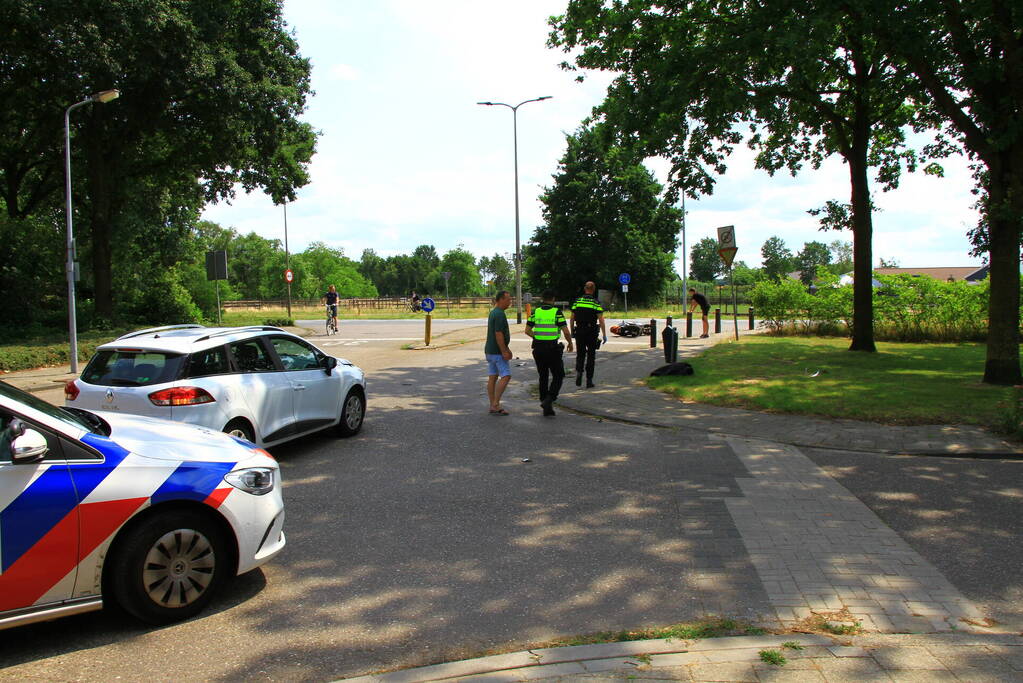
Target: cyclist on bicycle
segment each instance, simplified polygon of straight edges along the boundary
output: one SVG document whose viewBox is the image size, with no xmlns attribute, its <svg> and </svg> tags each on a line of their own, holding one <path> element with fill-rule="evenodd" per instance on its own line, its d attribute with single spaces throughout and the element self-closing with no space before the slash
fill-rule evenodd
<svg viewBox="0 0 1023 683">
<path fill-rule="evenodd" d="M 334 328 L 337 329 L 337 316 L 339 296 L 334 285 L 329 285 L 328 290 L 321 298 L 321 303 L 325 303 L 328 312 L 332 321 Z"/>
</svg>

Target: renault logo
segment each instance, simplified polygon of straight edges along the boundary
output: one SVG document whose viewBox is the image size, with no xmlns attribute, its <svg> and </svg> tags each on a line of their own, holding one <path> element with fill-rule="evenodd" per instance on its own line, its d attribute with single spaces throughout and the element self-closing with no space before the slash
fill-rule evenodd
<svg viewBox="0 0 1023 683">
<path fill-rule="evenodd" d="M 107 403 L 112 403 L 114 398 L 114 394 L 112 390 L 111 389 L 107 389 L 105 394 L 105 398 Z"/>
</svg>

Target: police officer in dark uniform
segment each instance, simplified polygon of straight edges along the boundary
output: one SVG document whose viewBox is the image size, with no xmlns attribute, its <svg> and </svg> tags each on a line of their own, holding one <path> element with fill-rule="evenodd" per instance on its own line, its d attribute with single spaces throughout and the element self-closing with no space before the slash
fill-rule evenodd
<svg viewBox="0 0 1023 683">
<path fill-rule="evenodd" d="M 577 349 L 575 382 L 577 386 L 581 386 L 583 373 L 585 367 L 587 388 L 592 388 L 595 362 L 595 353 L 600 344 L 601 337 L 605 344 L 607 339 L 603 310 L 596 297 L 596 284 L 589 280 L 584 286 L 584 293 L 572 303 L 570 323 L 572 335 L 576 340 Z"/>
<path fill-rule="evenodd" d="M 560 308 L 554 305 L 555 294 L 550 289 L 542 293 L 542 305 L 533 311 L 526 323 L 525 334 L 533 338 L 532 353 L 539 376 L 539 394 L 544 416 L 554 416 L 553 403 L 557 398 L 565 375 L 563 359 L 563 346 L 558 340 L 563 333 L 568 345 L 568 351 L 573 352 L 573 343 L 563 314 Z"/>
</svg>

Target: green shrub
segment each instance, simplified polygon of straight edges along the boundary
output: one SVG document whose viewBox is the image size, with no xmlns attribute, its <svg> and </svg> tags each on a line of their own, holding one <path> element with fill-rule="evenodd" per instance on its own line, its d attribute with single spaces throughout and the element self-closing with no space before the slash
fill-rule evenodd
<svg viewBox="0 0 1023 683">
<path fill-rule="evenodd" d="M 289 318 L 271 318 L 263 321 L 263 325 L 278 327 L 289 327 L 294 326 L 294 320 Z"/>
<path fill-rule="evenodd" d="M 874 290 L 874 336 L 879 341 L 927 342 L 963 342 L 982 341 L 986 338 L 989 285 L 987 281 L 975 284 L 963 282 L 941 282 L 928 277 L 905 275 L 887 276 L 875 275 L 882 286 Z M 759 282 L 749 295 L 758 318 L 774 332 L 785 334 L 850 335 L 853 319 L 853 285 L 838 285 L 838 277 L 822 270 L 815 284 L 816 290 L 812 295 L 799 281 Z"/>
</svg>

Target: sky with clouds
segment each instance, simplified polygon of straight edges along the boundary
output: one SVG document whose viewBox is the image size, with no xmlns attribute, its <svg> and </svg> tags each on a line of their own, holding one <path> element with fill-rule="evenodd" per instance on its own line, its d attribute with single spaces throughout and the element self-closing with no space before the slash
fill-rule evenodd
<svg viewBox="0 0 1023 683">
<path fill-rule="evenodd" d="M 292 253 L 320 240 L 357 260 L 367 247 L 384 256 L 409 252 L 420 244 L 433 244 L 440 254 L 460 245 L 479 256 L 515 252 L 513 116 L 510 108 L 478 106 L 479 101 L 514 103 L 547 95 L 550 100 L 525 104 L 517 111 L 521 242 L 526 243 L 542 220 L 538 195 L 550 184 L 565 149 L 565 139 L 603 98 L 609 76 L 595 73 L 581 83 L 558 66 L 566 55 L 546 47 L 549 16 L 563 12 L 566 0 L 284 0 L 284 17 L 312 66 L 313 91 L 305 117 L 321 134 L 310 170 L 312 181 L 287 208 L 288 242 Z M 716 234 L 717 226 L 735 225 L 739 260 L 758 267 L 762 242 L 777 234 L 795 253 L 807 241 L 852 240 L 851 233 L 818 232 L 816 219 L 805 212 L 830 200 L 849 201 L 848 171 L 840 161 L 830 160 L 818 171 L 771 176 L 752 167 L 752 156 L 744 147 L 733 155 L 712 196 L 686 202 L 686 245 Z M 945 179 L 907 173 L 896 192 L 875 193 L 874 254 L 908 267 L 980 265 L 970 255 L 966 231 L 976 223 L 969 171 L 961 160 L 948 161 Z M 239 193 L 234 202 L 208 206 L 203 217 L 226 227 L 284 241 L 284 210 L 264 195 Z M 664 165 L 652 159 L 650 167 L 659 176 Z"/>
</svg>

